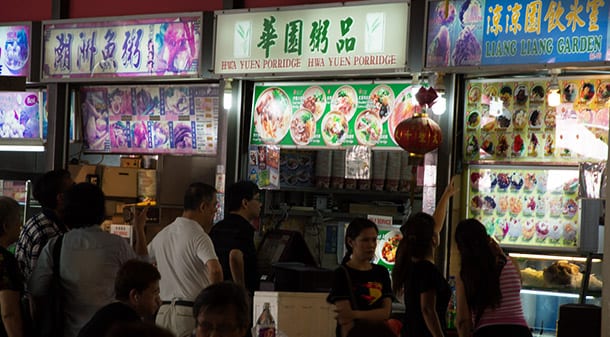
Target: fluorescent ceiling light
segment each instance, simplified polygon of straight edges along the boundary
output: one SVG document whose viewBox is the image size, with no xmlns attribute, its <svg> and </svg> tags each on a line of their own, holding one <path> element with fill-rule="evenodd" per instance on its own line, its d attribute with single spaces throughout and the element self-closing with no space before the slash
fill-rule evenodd
<svg viewBox="0 0 610 337">
<path fill-rule="evenodd" d="M 45 150 L 44 146 L 42 145 L 0 145 L 0 152 L 44 152 Z"/>
</svg>

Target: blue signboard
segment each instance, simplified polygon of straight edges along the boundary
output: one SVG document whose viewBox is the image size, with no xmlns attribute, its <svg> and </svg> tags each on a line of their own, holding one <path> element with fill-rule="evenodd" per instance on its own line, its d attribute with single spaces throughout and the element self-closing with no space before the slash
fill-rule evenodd
<svg viewBox="0 0 610 337">
<path fill-rule="evenodd" d="M 528 1 L 484 0 L 466 0 L 464 1 L 452 1 L 447 4 L 443 1 L 430 3 L 426 63 L 426 67 L 447 67 L 485 65 L 597 62 L 610 60 L 610 53 L 608 49 L 610 0 L 532 0 Z"/>
</svg>

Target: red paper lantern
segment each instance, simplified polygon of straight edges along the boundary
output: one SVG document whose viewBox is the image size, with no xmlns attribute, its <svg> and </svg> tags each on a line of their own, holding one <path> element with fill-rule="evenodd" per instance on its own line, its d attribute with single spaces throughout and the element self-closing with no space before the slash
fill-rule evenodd
<svg viewBox="0 0 610 337">
<path fill-rule="evenodd" d="M 442 133 L 438 124 L 431 119 L 424 113 L 420 114 L 416 114 L 412 117 L 403 121 L 396 126 L 394 137 L 399 146 L 410 153 L 416 155 L 423 155 L 438 148 L 442 141 Z"/>
</svg>

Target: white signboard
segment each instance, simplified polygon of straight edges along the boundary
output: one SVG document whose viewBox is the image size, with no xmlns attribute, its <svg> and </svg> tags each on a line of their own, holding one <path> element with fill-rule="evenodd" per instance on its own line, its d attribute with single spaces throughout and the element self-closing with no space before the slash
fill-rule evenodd
<svg viewBox="0 0 610 337">
<path fill-rule="evenodd" d="M 404 69 L 406 65 L 406 49 L 409 11 L 407 2 L 358 5 L 344 5 L 340 7 L 281 10 L 253 12 L 217 12 L 215 46 L 215 74 L 272 73 L 317 72 L 352 70 L 381 70 Z"/>
</svg>

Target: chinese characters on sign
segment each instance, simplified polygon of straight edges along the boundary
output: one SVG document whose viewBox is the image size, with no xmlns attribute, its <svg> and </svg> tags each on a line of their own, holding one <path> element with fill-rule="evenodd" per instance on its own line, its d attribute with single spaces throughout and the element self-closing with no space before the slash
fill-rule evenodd
<svg viewBox="0 0 610 337">
<path fill-rule="evenodd" d="M 0 75 L 5 76 L 29 76 L 30 72 L 30 52 L 31 38 L 30 31 L 31 29 L 29 25 L 19 25 L 17 26 L 0 26 Z"/>
<path fill-rule="evenodd" d="M 308 9 L 250 13 L 220 13 L 217 19 L 215 61 L 215 73 L 223 74 L 320 71 L 328 71 L 362 69 L 397 69 L 404 68 L 406 64 L 407 19 L 408 3 L 390 3 L 386 4 L 347 6 L 319 9 Z"/>
<path fill-rule="evenodd" d="M 607 14 L 610 8 L 610 1 L 598 0 L 522 0 L 518 1 L 490 0 L 452 2 L 446 14 L 443 2 L 437 2 L 430 7 L 429 17 L 426 65 L 430 67 L 519 64 L 602 61 L 609 59 L 610 55 L 607 50 L 609 33 Z"/>
<path fill-rule="evenodd" d="M 114 21 L 66 22 L 67 20 L 47 22 L 43 24 L 43 79 L 60 78 L 123 77 L 156 76 L 197 76 L 199 72 L 202 16 L 197 14 L 183 17 L 157 18 Z"/>
</svg>

